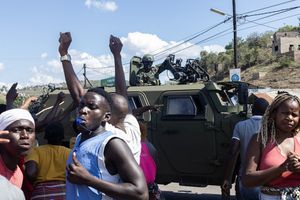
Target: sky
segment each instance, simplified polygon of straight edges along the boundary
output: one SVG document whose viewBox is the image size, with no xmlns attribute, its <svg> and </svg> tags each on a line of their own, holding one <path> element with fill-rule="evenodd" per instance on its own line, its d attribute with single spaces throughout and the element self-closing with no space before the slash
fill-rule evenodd
<svg viewBox="0 0 300 200">
<path fill-rule="evenodd" d="M 132 56 L 142 56 L 147 53 L 157 54 L 155 63 L 161 63 L 168 54 L 175 53 L 176 58 L 186 59 L 199 57 L 201 51 L 218 52 L 224 51 L 225 45 L 232 41 L 232 21 L 223 22 L 232 15 L 232 0 L 187 0 L 183 1 L 159 0 L 109 0 L 105 1 L 99 0 L 45 0 L 41 1 L 31 0 L 0 1 L 0 85 L 10 86 L 13 82 L 18 82 L 19 88 L 25 86 L 64 82 L 64 76 L 58 53 L 58 40 L 60 32 L 71 32 L 73 40 L 69 52 L 72 57 L 74 69 L 80 79 L 83 79 L 82 72 L 83 63 L 87 66 L 87 77 L 91 80 L 99 80 L 114 76 L 113 58 L 108 45 L 110 34 L 120 37 L 123 43 L 122 58 L 126 75 L 128 80 L 129 62 Z M 244 38 L 253 33 L 263 33 L 267 31 L 273 31 L 285 25 L 299 26 L 300 9 L 298 8 L 275 15 L 268 14 L 246 17 L 238 20 L 237 36 Z M 236 0 L 236 11 L 239 16 L 258 14 L 299 6 L 300 0 Z M 226 13 L 225 16 L 210 11 L 211 7 Z M 166 49 L 170 50 L 161 52 Z"/>
</svg>

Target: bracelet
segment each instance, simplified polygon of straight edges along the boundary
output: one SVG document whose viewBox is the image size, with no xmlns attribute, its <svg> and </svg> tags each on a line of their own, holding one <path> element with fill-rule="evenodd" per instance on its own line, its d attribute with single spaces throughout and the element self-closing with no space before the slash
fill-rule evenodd
<svg viewBox="0 0 300 200">
<path fill-rule="evenodd" d="M 289 166 L 287 162 L 285 165 L 285 171 L 289 171 L 289 167 L 288 169 Z"/>
</svg>

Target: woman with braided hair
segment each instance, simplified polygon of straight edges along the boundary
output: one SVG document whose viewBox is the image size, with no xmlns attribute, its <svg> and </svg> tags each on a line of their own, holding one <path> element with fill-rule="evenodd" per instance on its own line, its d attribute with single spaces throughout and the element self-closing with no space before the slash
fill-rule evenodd
<svg viewBox="0 0 300 200">
<path fill-rule="evenodd" d="M 261 186 L 260 198 L 261 200 L 300 199 L 300 136 L 299 131 L 300 125 L 299 121 L 300 111 L 300 102 L 299 98 L 286 92 L 283 92 L 278 95 L 267 109 L 264 116 L 263 116 L 261 129 L 259 133 L 253 136 L 248 146 L 246 166 L 242 178 L 243 184 L 247 187 L 252 187 Z"/>
</svg>

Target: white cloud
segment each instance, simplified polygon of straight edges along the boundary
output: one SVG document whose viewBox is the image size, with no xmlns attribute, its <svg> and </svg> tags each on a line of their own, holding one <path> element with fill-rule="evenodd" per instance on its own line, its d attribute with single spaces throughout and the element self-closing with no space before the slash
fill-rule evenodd
<svg viewBox="0 0 300 200">
<path fill-rule="evenodd" d="M 212 52 L 216 53 L 225 52 L 225 48 L 223 46 L 219 45 L 210 45 L 208 46 L 204 46 L 203 49 L 204 50 L 208 52 Z"/>
<path fill-rule="evenodd" d="M 41 54 L 41 58 L 44 59 L 48 57 L 48 54 L 45 52 Z"/>
<path fill-rule="evenodd" d="M 134 32 L 132 33 L 128 33 L 127 37 L 122 37 L 121 39 L 123 43 L 123 45 L 127 50 L 129 54 L 132 53 L 136 55 L 141 55 L 152 52 L 156 50 L 161 49 L 166 46 L 168 45 L 168 43 L 160 39 L 157 35 L 153 34 L 143 33 L 138 32 Z"/>
<path fill-rule="evenodd" d="M 52 83 L 60 83 L 64 81 L 61 79 L 54 78 L 53 76 L 45 74 L 37 73 L 33 75 L 29 80 L 32 84 L 33 85 L 38 85 Z"/>
<path fill-rule="evenodd" d="M 85 0 L 85 5 L 89 8 L 94 7 L 98 9 L 103 10 L 112 11 L 112 12 L 116 11 L 118 7 L 116 3 L 117 2 L 112 1 L 108 1 L 92 0 Z"/>
<path fill-rule="evenodd" d="M 62 66 L 61 62 L 57 59 L 52 59 L 54 60 L 51 60 L 47 62 L 47 66 L 49 66 L 52 70 L 50 71 L 57 72 L 62 72 Z"/>
<path fill-rule="evenodd" d="M 157 61 L 156 64 L 160 63 L 171 53 L 177 52 L 175 58 L 182 58 L 184 66 L 186 59 L 199 57 L 202 50 L 205 50 L 209 52 L 217 52 L 224 51 L 223 47 L 219 45 L 215 45 L 203 46 L 195 45 L 191 42 L 185 43 L 181 45 L 182 41 L 165 41 L 158 37 L 157 35 L 153 34 L 137 32 L 133 32 L 124 37 L 121 38 L 123 45 L 122 56 L 123 60 L 123 64 L 128 63 L 133 55 L 142 56 L 147 53 L 151 53 L 153 54 L 161 52 L 172 47 L 174 47 L 164 53 L 154 57 Z M 109 77 L 114 76 L 114 61 L 111 52 L 107 52 L 107 54 L 99 55 L 92 55 L 87 52 L 83 52 L 73 49 L 72 48 L 69 52 L 72 58 L 72 62 L 75 72 L 81 81 L 83 78 L 83 65 L 86 64 L 87 69 L 86 73 L 88 80 L 98 80 Z M 32 73 L 31 83 L 38 84 L 56 83 L 65 81 L 61 63 L 59 60 L 59 54 L 57 58 L 46 62 L 45 65 L 36 66 L 31 69 Z M 160 75 L 162 82 L 172 77 L 172 73 L 165 73 Z M 125 71 L 126 79 L 129 79 L 128 75 L 129 65 L 125 65 Z"/>
<path fill-rule="evenodd" d="M 165 41 L 158 37 L 157 35 L 153 34 L 137 32 L 131 32 L 133 33 L 128 33 L 127 37 L 122 37 L 121 39 L 123 43 L 123 53 L 127 59 L 125 60 L 130 60 L 131 57 L 135 55 L 139 56 L 143 56 L 144 54 L 149 53 L 155 55 L 156 64 L 162 63 L 165 58 L 170 54 L 175 54 L 175 59 L 180 57 L 183 61 L 182 65 L 184 65 L 187 59 L 194 59 L 200 57 L 200 52 L 204 50 L 211 52 L 215 52 L 217 53 L 225 51 L 224 47 L 218 45 L 214 45 L 204 46 L 196 45 L 190 41 L 190 42 L 185 43 L 182 41 Z M 172 74 L 169 72 L 165 72 L 160 75 L 160 79 L 162 83 L 163 83 L 170 78 L 172 78 Z M 124 61 L 124 55 L 123 58 Z"/>
<path fill-rule="evenodd" d="M 58 72 L 51 67 L 48 67 L 44 65 L 39 65 L 41 66 L 34 66 L 30 68 L 31 74 L 29 81 L 27 84 L 28 85 L 42 85 L 52 83 L 60 83 L 65 82 L 64 80 L 64 76 L 62 70 L 59 72 Z"/>
<path fill-rule="evenodd" d="M 147 53 L 153 54 L 157 54 L 155 57 L 156 60 L 159 59 L 158 62 L 162 62 L 169 54 L 175 54 L 177 58 L 182 58 L 184 62 L 186 59 L 199 57 L 201 51 L 205 50 L 209 52 L 220 52 L 225 51 L 224 47 L 217 45 L 213 45 L 205 46 L 195 45 L 191 42 L 183 43 L 183 41 L 165 41 L 159 38 L 157 35 L 153 34 L 137 32 L 128 33 L 127 37 L 123 37 L 121 38 L 124 48 L 124 52 L 125 56 L 130 55 L 130 57 L 128 56 L 128 61 L 133 55 L 142 56 Z"/>
<path fill-rule="evenodd" d="M 86 74 L 89 79 L 94 80 L 105 78 L 114 75 L 114 68 L 108 66 L 113 66 L 114 63 L 113 58 L 111 54 L 107 55 L 94 56 L 89 54 L 85 52 L 81 52 L 73 49 L 74 50 L 70 50 L 70 54 L 72 55 L 72 61 L 74 68 L 75 72 L 77 73 L 82 69 L 84 64 L 86 64 L 87 70 Z M 78 76 L 82 74 L 82 70 Z"/>
<path fill-rule="evenodd" d="M 4 69 L 4 64 L 2 63 L 0 63 L 0 71 Z"/>
</svg>

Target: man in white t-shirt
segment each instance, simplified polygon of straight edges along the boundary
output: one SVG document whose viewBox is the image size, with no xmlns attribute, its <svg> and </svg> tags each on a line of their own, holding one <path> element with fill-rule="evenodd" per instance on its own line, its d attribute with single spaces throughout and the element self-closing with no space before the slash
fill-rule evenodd
<svg viewBox="0 0 300 200">
<path fill-rule="evenodd" d="M 112 104 L 112 116 L 110 122 L 106 127 L 107 130 L 114 132 L 118 134 L 123 135 L 124 139 L 127 143 L 131 150 L 138 164 L 140 160 L 141 146 L 141 137 L 140 128 L 137 120 L 131 113 L 128 103 L 128 97 L 124 73 L 121 58 L 121 52 L 123 44 L 120 39 L 111 35 L 109 43 L 109 46 L 114 58 L 115 68 L 115 82 L 116 94 L 111 94 Z M 120 133 L 120 130 L 125 131 Z"/>
<path fill-rule="evenodd" d="M 141 139 L 139 125 L 136 119 L 133 115 L 129 114 L 127 114 L 123 122 L 125 130 L 125 131 L 109 123 L 106 123 L 105 129 L 109 131 L 113 132 L 121 136 L 128 145 L 134 157 L 138 164 L 140 162 L 141 144 Z"/>
</svg>

